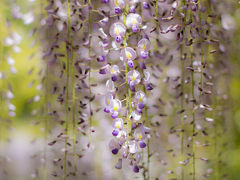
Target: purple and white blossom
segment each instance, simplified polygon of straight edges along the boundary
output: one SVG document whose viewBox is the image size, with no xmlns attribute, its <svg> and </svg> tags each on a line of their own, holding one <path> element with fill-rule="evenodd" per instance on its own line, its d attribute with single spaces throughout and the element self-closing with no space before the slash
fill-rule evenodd
<svg viewBox="0 0 240 180">
<path fill-rule="evenodd" d="M 107 91 L 112 93 L 115 92 L 116 89 L 113 81 L 111 80 L 107 80 L 106 85 Z"/>
<path fill-rule="evenodd" d="M 141 56 L 141 59 L 145 59 L 148 58 L 148 55 L 151 45 L 150 41 L 147 39 L 145 38 L 141 40 L 138 42 L 138 54 L 140 58 Z"/>
<path fill-rule="evenodd" d="M 130 71 L 129 71 L 127 75 L 127 80 L 129 84 L 131 91 L 133 91 L 134 93 L 135 89 L 135 85 L 140 83 L 141 79 L 140 73 L 138 71 L 134 70 Z"/>
<path fill-rule="evenodd" d="M 125 129 L 121 130 L 118 134 L 116 138 L 117 138 L 119 144 L 122 145 L 126 142 L 127 138 L 127 134 L 125 130 L 123 130 Z"/>
<path fill-rule="evenodd" d="M 145 93 L 141 91 L 137 91 L 135 94 L 134 98 L 136 105 L 137 103 L 137 108 L 142 109 L 144 108 L 147 100 Z"/>
<path fill-rule="evenodd" d="M 99 74 L 106 74 L 110 76 L 106 82 L 106 86 L 108 93 L 105 98 L 105 107 L 104 111 L 111 114 L 113 130 L 111 134 L 115 137 L 111 141 L 109 146 L 113 154 L 121 153 L 121 157 L 115 166 L 117 170 L 122 168 L 122 161 L 125 159 L 132 161 L 130 157 L 137 158 L 131 164 L 134 172 L 139 172 L 140 168 L 139 164 L 140 162 L 141 156 L 139 152 L 146 146 L 145 137 L 146 139 L 146 133 L 142 124 L 146 120 L 142 119 L 143 114 L 143 110 L 146 106 L 147 99 L 145 93 L 139 90 L 134 92 L 142 86 L 148 87 L 150 75 L 151 74 L 147 72 L 144 60 L 148 58 L 151 45 L 147 35 L 142 34 L 146 30 L 141 26 L 144 26 L 141 15 L 134 12 L 138 10 L 137 7 L 142 3 L 144 9 L 150 8 L 148 1 L 136 0 L 129 1 L 119 0 L 111 0 L 110 5 L 114 10 L 115 16 L 119 17 L 117 21 L 113 22 L 110 26 L 109 31 L 110 36 L 115 39 L 111 42 L 112 46 L 109 50 L 109 40 L 104 32 L 104 23 L 111 22 L 110 18 L 101 23 L 101 27 L 99 30 L 102 35 L 102 39 L 106 39 L 106 45 L 102 43 L 102 54 L 98 58 L 98 62 L 107 62 L 104 66 L 100 68 Z M 127 91 L 126 99 L 119 99 L 118 92 L 126 82 L 126 93 Z M 117 62 L 110 62 L 110 54 L 113 53 L 120 53 L 120 56 Z M 137 66 L 134 66 L 134 60 L 139 59 L 140 68 L 144 69 L 143 75 L 146 77 L 141 77 L 141 73 L 137 70 Z M 140 37 L 136 45 L 134 46 L 129 42 L 128 42 L 131 35 Z M 133 94 L 128 94 L 130 89 Z M 109 59 L 105 58 L 108 54 Z M 139 33 L 141 28 L 142 28 L 141 34 Z M 133 32 L 127 32 L 127 29 Z M 109 14 L 112 14 L 111 9 Z M 124 105 L 128 108 L 122 107 Z"/>
<path fill-rule="evenodd" d="M 117 118 L 113 120 L 113 124 L 112 125 L 114 129 L 113 130 L 112 134 L 113 136 L 117 136 L 119 133 L 123 128 L 123 122 L 122 118 Z"/>
<path fill-rule="evenodd" d="M 112 77 L 112 81 L 115 81 L 113 82 L 117 81 L 118 74 L 120 73 L 119 67 L 116 65 L 114 65 L 110 66 L 112 65 L 107 65 L 107 67 L 106 68 L 109 73 L 109 75 L 110 73 Z"/>
<path fill-rule="evenodd" d="M 145 148 L 146 146 L 146 142 L 145 144 L 144 140 L 146 137 L 145 131 L 143 125 L 142 125 L 136 129 L 134 133 L 134 139 L 139 143 L 139 147 L 141 148 Z"/>
<path fill-rule="evenodd" d="M 111 3 L 112 8 L 114 8 L 115 13 L 118 14 L 122 13 L 122 9 L 126 6 L 126 1 L 124 0 L 112 0 Z"/>
<path fill-rule="evenodd" d="M 133 29 L 131 30 L 135 33 L 139 32 L 139 29 L 142 24 L 142 19 L 140 15 L 135 13 L 130 13 L 126 18 L 126 26 L 131 29 Z"/>
<path fill-rule="evenodd" d="M 141 112 L 140 112 L 136 110 L 135 110 L 130 114 L 132 115 L 130 115 L 133 122 L 137 122 L 140 121 L 141 117 Z M 140 110 L 141 110 L 141 109 L 140 108 Z"/>
<path fill-rule="evenodd" d="M 129 68 L 133 68 L 134 66 L 133 60 L 136 59 L 137 56 L 135 51 L 134 49 L 130 47 L 125 47 L 127 48 L 122 49 L 121 54 L 123 58 L 123 61 L 127 61 L 128 66 Z"/>
<path fill-rule="evenodd" d="M 117 22 L 111 25 L 109 33 L 110 33 L 111 37 L 115 38 L 115 40 L 117 43 L 121 43 L 123 41 L 123 37 L 124 37 L 126 32 L 126 28 L 123 23 L 119 22 Z"/>
<path fill-rule="evenodd" d="M 110 112 L 111 104 L 111 103 L 113 99 L 113 95 L 111 93 L 107 93 L 109 94 L 106 94 L 105 98 L 105 102 L 106 108 L 105 106 L 104 112 L 109 113 Z"/>
<path fill-rule="evenodd" d="M 144 78 L 143 78 L 146 90 L 152 90 L 153 88 L 151 83 L 149 83 L 149 80 L 151 75 L 150 75 L 149 71 L 145 70 L 144 71 Z"/>
<path fill-rule="evenodd" d="M 111 117 L 114 119 L 117 118 L 122 107 L 121 101 L 118 99 L 114 99 L 111 101 L 110 108 L 110 112 L 112 113 Z"/>
<path fill-rule="evenodd" d="M 117 142 L 113 139 L 112 139 L 109 144 L 109 147 L 113 154 L 116 155 L 118 152 L 120 148 L 120 145 L 117 143 L 119 142 Z"/>
</svg>

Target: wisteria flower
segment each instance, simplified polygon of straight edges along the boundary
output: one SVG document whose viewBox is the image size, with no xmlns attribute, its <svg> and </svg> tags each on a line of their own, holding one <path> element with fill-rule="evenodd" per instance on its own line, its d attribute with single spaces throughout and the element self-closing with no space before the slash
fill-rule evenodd
<svg viewBox="0 0 240 180">
<path fill-rule="evenodd" d="M 129 67 L 129 68 L 133 68 L 134 66 L 133 60 L 136 59 L 136 53 L 134 49 L 130 47 L 125 47 L 127 48 L 122 49 L 121 54 L 124 61 L 127 61 L 127 63 Z"/>
<path fill-rule="evenodd" d="M 129 141 L 128 145 L 129 149 L 129 153 L 135 154 L 137 151 L 137 145 L 135 140 L 131 140 L 133 141 Z"/>
<path fill-rule="evenodd" d="M 99 41 L 98 45 L 99 43 L 100 55 L 97 59 L 99 62 L 104 62 L 106 59 L 106 57 L 109 52 L 109 49 L 108 51 L 107 47 L 109 44 L 109 42 L 107 38 L 106 37 L 103 41 Z"/>
<path fill-rule="evenodd" d="M 135 10 L 137 6 L 137 3 L 139 3 L 139 0 L 131 0 L 129 3 L 129 12 L 131 13 L 135 13 Z"/>
<path fill-rule="evenodd" d="M 145 70 L 144 71 L 144 76 L 146 77 L 143 78 L 145 85 L 146 90 L 152 90 L 153 88 L 151 84 L 152 83 L 149 83 L 150 76 L 151 76 L 149 71 Z"/>
<path fill-rule="evenodd" d="M 107 91 L 112 93 L 115 92 L 115 86 L 113 81 L 111 80 L 107 80 L 106 85 Z"/>
<path fill-rule="evenodd" d="M 146 137 L 144 129 L 142 125 L 136 129 L 134 133 L 134 138 L 138 143 L 139 141 L 139 147 L 141 148 L 145 148 L 146 147 L 146 143 L 144 141 L 145 137 Z"/>
<path fill-rule="evenodd" d="M 134 100 L 135 100 L 137 104 L 137 108 L 142 109 L 143 109 L 146 103 L 147 99 L 145 93 L 141 91 L 139 91 L 135 93 L 135 95 Z"/>
<path fill-rule="evenodd" d="M 106 74 L 106 72 L 107 66 L 104 66 L 99 69 L 99 74 Z"/>
<path fill-rule="evenodd" d="M 149 40 L 145 38 L 141 40 L 138 42 L 138 54 L 142 59 L 146 59 L 148 57 L 148 53 L 151 47 L 151 44 Z"/>
<path fill-rule="evenodd" d="M 105 98 L 105 102 L 106 106 L 104 110 L 104 112 L 109 113 L 110 112 L 111 104 L 111 103 L 113 99 L 113 95 L 111 93 L 107 93 L 109 94 L 106 94 Z"/>
<path fill-rule="evenodd" d="M 109 65 L 107 66 L 107 70 L 112 76 L 112 81 L 116 82 L 115 81 L 117 80 L 118 76 L 118 75 L 120 72 L 119 67 L 116 65 L 111 65 L 113 66 Z"/>
<path fill-rule="evenodd" d="M 147 1 L 143 1 L 142 3 L 142 7 L 145 9 L 150 9 L 150 7 Z"/>
<path fill-rule="evenodd" d="M 126 28 L 123 23 L 119 22 L 115 22 L 117 23 L 112 24 L 109 31 L 110 35 L 114 38 L 115 38 L 115 39 L 117 43 L 121 43 L 123 39 L 123 36 L 124 38 L 126 32 Z"/>
<path fill-rule="evenodd" d="M 125 130 L 121 130 L 118 134 L 116 138 L 118 139 L 118 143 L 121 145 L 122 145 L 126 142 L 127 136 L 127 134 Z"/>
<path fill-rule="evenodd" d="M 138 71 L 134 70 L 130 71 L 129 71 L 127 75 L 127 80 L 130 86 L 131 91 L 135 92 L 135 85 L 140 83 L 141 79 L 140 74 Z"/>
<path fill-rule="evenodd" d="M 116 14 L 120 14 L 122 11 L 122 10 L 125 6 L 125 0 L 112 0 L 111 3 L 111 4 L 114 9 Z"/>
<path fill-rule="evenodd" d="M 122 169 L 122 159 L 119 159 L 117 164 L 115 166 L 116 169 Z"/>
<path fill-rule="evenodd" d="M 137 154 L 136 152 L 136 163 L 139 163 L 142 157 L 142 153 L 138 152 Z"/>
<path fill-rule="evenodd" d="M 129 29 L 130 27 L 134 33 L 137 33 L 139 30 L 139 28 L 142 23 L 142 19 L 140 15 L 135 13 L 130 13 L 126 18 L 126 25 Z"/>
<path fill-rule="evenodd" d="M 129 12 L 131 13 L 135 13 L 135 7 L 136 9 L 135 5 L 131 5 L 129 8 Z"/>
<path fill-rule="evenodd" d="M 113 136 L 117 136 L 119 133 L 123 128 L 123 122 L 122 118 L 117 118 L 113 120 L 113 124 L 112 125 L 114 129 L 112 133 Z"/>
<path fill-rule="evenodd" d="M 96 59 L 100 62 L 102 62 L 106 61 L 106 57 L 108 53 L 108 51 L 105 51 L 103 48 L 102 54 Z"/>
<path fill-rule="evenodd" d="M 113 99 L 111 102 L 110 112 L 112 113 L 111 117 L 114 119 L 117 118 L 120 111 L 122 107 L 121 101 L 117 99 Z"/>
<path fill-rule="evenodd" d="M 106 26 L 109 21 L 109 18 L 107 17 L 105 17 L 99 21 L 99 25 L 102 26 Z M 105 1 L 110 1 L 108 0 L 102 0 Z"/>
<path fill-rule="evenodd" d="M 119 142 L 117 142 L 113 139 L 112 139 L 109 144 L 109 147 L 114 155 L 116 155 L 118 152 L 120 148 L 120 145 L 117 143 Z"/>
<path fill-rule="evenodd" d="M 139 172 L 139 167 L 135 164 L 134 163 L 133 170 L 136 174 L 137 173 Z"/>
<path fill-rule="evenodd" d="M 138 111 L 134 110 L 131 114 L 132 115 L 130 115 L 132 120 L 134 121 L 132 122 L 136 122 L 140 120 L 141 118 L 141 113 Z"/>
</svg>

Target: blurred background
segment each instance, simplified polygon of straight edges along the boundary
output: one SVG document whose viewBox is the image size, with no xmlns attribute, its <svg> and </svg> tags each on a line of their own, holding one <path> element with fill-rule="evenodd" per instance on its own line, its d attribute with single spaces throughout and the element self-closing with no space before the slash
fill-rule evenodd
<svg viewBox="0 0 240 180">
<path fill-rule="evenodd" d="M 63 153 L 62 148 L 64 141 L 54 142 L 55 137 L 61 132 L 61 127 L 55 125 L 54 109 L 61 109 L 57 103 L 48 103 L 56 100 L 59 96 L 49 93 L 59 81 L 54 75 L 58 76 L 59 72 L 49 69 L 49 88 L 44 88 L 44 72 L 46 72 L 46 64 L 43 55 L 52 42 L 48 37 L 52 32 L 41 27 L 47 22 L 42 21 L 48 1 L 34 0 L 0 0 L 0 90 L 1 94 L 0 117 L 0 180 L 14 180 L 45 179 L 43 174 L 47 173 L 47 179 L 61 179 L 61 166 Z M 218 24 L 224 29 L 223 33 L 228 34 L 227 42 L 223 42 L 227 56 L 220 53 L 218 58 L 224 58 L 228 68 L 223 80 L 218 80 L 218 90 L 223 89 L 227 100 L 219 103 L 226 109 L 224 116 L 226 120 L 220 131 L 221 135 L 218 140 L 219 144 L 217 153 L 221 154 L 217 161 L 221 161 L 218 179 L 239 180 L 240 172 L 240 59 L 240 3 L 236 0 L 213 1 L 222 15 Z M 93 124 L 95 131 L 92 135 L 91 148 L 88 147 L 89 136 L 84 136 L 80 128 L 77 135 L 78 142 L 77 149 L 79 174 L 78 179 L 143 179 L 142 175 L 132 173 L 127 164 L 123 164 L 123 170 L 113 168 L 118 159 L 112 155 L 108 147 L 111 136 L 111 123 L 101 110 L 93 114 Z M 154 129 L 160 138 L 153 138 L 149 147 L 153 153 L 150 165 L 150 179 L 162 180 L 169 179 L 179 179 L 179 155 L 176 151 L 172 153 L 172 149 L 179 150 L 179 135 L 169 133 L 175 117 L 155 117 L 161 110 L 149 109 L 153 123 L 158 122 L 162 125 Z M 211 172 L 217 165 L 211 161 L 197 160 L 197 167 L 199 174 L 199 179 L 217 179 Z M 104 83 L 93 90 L 98 96 L 93 108 L 98 109 L 103 103 Z M 161 85 L 161 90 L 155 88 L 154 93 L 168 103 L 168 88 Z M 208 150 L 197 149 L 198 156 L 205 156 L 211 159 L 216 152 L 211 145 Z M 164 67 L 160 81 L 173 72 Z M 103 82 L 97 71 L 92 74 L 96 81 Z M 170 37 L 162 37 L 163 41 L 174 44 Z M 47 128 L 44 123 L 47 116 L 50 116 Z M 147 102 L 152 106 L 155 96 Z M 100 1 L 94 1 L 95 6 L 101 6 Z M 210 129 L 208 142 L 212 141 Z M 49 107 L 46 115 L 44 104 Z M 207 169 L 210 176 L 204 176 Z M 70 159 L 68 164 L 71 169 L 72 165 Z M 45 136 L 48 129 L 49 135 Z M 186 180 L 191 178 L 186 176 Z"/>
</svg>

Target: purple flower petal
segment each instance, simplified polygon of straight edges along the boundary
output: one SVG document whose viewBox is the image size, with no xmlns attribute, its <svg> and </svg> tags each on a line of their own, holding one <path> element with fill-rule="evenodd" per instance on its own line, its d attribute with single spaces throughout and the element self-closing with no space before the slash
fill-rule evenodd
<svg viewBox="0 0 240 180">
<path fill-rule="evenodd" d="M 132 62 L 131 60 L 127 62 L 129 68 L 133 68 L 134 66 L 133 60 Z"/>
<path fill-rule="evenodd" d="M 115 7 L 115 12 L 116 14 L 120 14 L 122 12 L 120 7 Z"/>
<path fill-rule="evenodd" d="M 135 25 L 133 27 L 132 25 L 132 30 L 135 34 L 136 33 L 139 31 L 139 27 Z"/>
<path fill-rule="evenodd" d="M 153 88 L 151 84 L 147 84 L 146 86 L 146 90 L 152 90 Z"/>
<path fill-rule="evenodd" d="M 143 59 L 147 59 L 148 57 L 148 52 L 144 51 L 141 51 L 141 58 Z"/>
<path fill-rule="evenodd" d="M 117 136 L 119 132 L 119 130 L 118 129 L 114 129 L 112 132 L 113 137 L 114 136 Z"/>
<path fill-rule="evenodd" d="M 106 60 L 106 56 L 104 55 L 101 56 L 97 59 L 101 62 L 104 62 Z"/>
<path fill-rule="evenodd" d="M 114 120 L 115 119 L 118 117 L 118 112 L 116 111 L 114 111 L 111 116 Z"/>
<path fill-rule="evenodd" d="M 116 42 L 119 43 L 121 43 L 122 39 L 121 36 L 117 36 L 116 38 Z"/>
<path fill-rule="evenodd" d="M 115 166 L 116 169 L 122 169 L 122 159 L 119 159 L 117 164 Z"/>
<path fill-rule="evenodd" d="M 112 81 L 115 81 L 113 82 L 117 81 L 118 78 L 117 75 L 113 75 L 112 77 Z"/>
<path fill-rule="evenodd" d="M 137 173 L 139 172 L 139 167 L 136 165 L 134 165 L 133 170 L 136 174 Z"/>
<path fill-rule="evenodd" d="M 142 109 L 146 106 L 142 103 L 139 103 L 138 106 L 139 109 Z"/>
<path fill-rule="evenodd" d="M 131 6 L 129 9 L 130 14 L 131 13 L 135 13 L 135 6 Z"/>
<path fill-rule="evenodd" d="M 107 107 L 103 109 L 105 110 L 104 111 L 105 113 L 109 113 L 110 111 Z"/>
<path fill-rule="evenodd" d="M 150 7 L 148 3 L 147 2 L 143 2 L 142 4 L 144 9 L 149 9 Z"/>
<path fill-rule="evenodd" d="M 136 123 L 134 123 L 136 122 L 132 123 L 132 129 L 136 129 L 137 127 Z"/>
<path fill-rule="evenodd" d="M 140 65 L 141 70 L 142 69 L 146 69 L 146 65 L 145 62 L 142 62 Z"/>
<path fill-rule="evenodd" d="M 112 150 L 112 152 L 115 156 L 117 154 L 119 150 L 116 148 Z"/>
<path fill-rule="evenodd" d="M 135 92 L 135 85 L 134 81 L 131 81 L 130 84 L 130 90 L 133 92 Z"/>
<path fill-rule="evenodd" d="M 146 147 L 146 143 L 144 141 L 140 141 L 139 144 L 140 148 L 145 148 Z"/>
</svg>

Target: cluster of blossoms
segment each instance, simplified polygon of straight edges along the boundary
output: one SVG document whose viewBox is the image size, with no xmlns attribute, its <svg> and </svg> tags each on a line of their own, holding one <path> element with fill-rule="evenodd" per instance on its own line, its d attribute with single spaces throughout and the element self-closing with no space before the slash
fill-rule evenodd
<svg viewBox="0 0 240 180">
<path fill-rule="evenodd" d="M 150 74 L 147 70 L 145 63 L 149 56 L 151 45 L 147 35 L 142 36 L 143 32 L 143 26 L 142 17 L 134 11 L 138 4 L 138 3 L 142 3 L 143 8 L 148 8 L 149 5 L 144 1 L 144 3 L 136 0 L 114 0 L 110 1 L 104 0 L 102 2 L 110 5 L 113 10 L 114 8 L 113 17 L 119 16 L 119 19 L 111 24 L 108 33 L 104 32 L 103 28 L 98 29 L 104 38 L 102 40 L 99 44 L 102 49 L 102 53 L 98 58 L 98 62 L 102 64 L 99 74 L 106 74 L 109 78 L 106 82 L 107 93 L 105 96 L 105 105 L 104 112 L 109 113 L 112 119 L 112 132 L 113 138 L 108 145 L 114 155 L 121 154 L 118 162 L 115 167 L 119 170 L 122 166 L 122 159 L 128 159 L 133 167 L 133 172 L 139 172 L 139 164 L 142 155 L 140 151 L 147 146 L 147 138 L 149 138 L 150 128 L 146 127 L 146 119 L 141 118 L 143 114 L 143 109 L 146 108 L 147 98 L 145 92 L 153 89 L 151 84 L 149 82 Z M 119 62 L 112 64 L 107 57 L 110 51 L 116 51 L 120 53 Z M 132 34 L 135 37 L 141 37 L 142 39 L 138 41 L 136 45 L 132 45 L 128 44 L 128 39 Z M 120 92 L 125 92 L 126 99 L 120 100 L 119 88 L 123 85 L 126 85 L 126 89 Z M 99 22 L 104 28 L 110 19 L 106 17 Z M 139 66 L 134 65 L 138 62 Z M 107 34 L 109 33 L 110 37 Z"/>
</svg>

